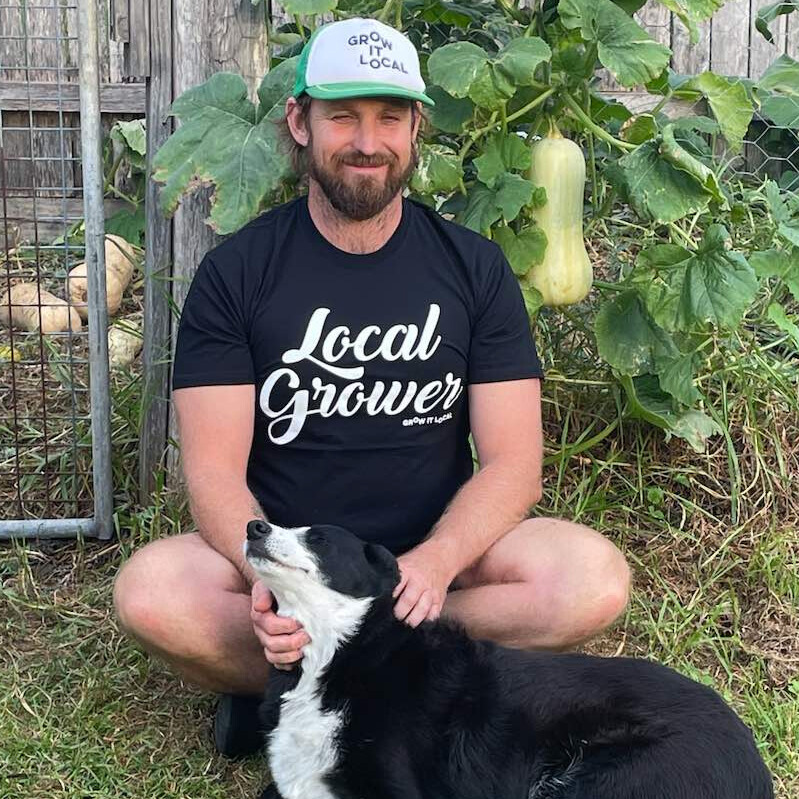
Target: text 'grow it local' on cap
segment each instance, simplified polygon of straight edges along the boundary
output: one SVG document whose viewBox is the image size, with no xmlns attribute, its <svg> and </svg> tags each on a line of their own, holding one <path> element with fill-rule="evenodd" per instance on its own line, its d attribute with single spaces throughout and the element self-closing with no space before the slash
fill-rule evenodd
<svg viewBox="0 0 799 799">
<path fill-rule="evenodd" d="M 358 97 L 390 96 L 417 100 L 433 107 L 434 101 L 424 93 L 426 87 L 421 76 L 417 51 L 409 39 L 397 30 L 375 19 L 353 18 L 325 24 L 316 29 L 302 51 L 297 67 L 293 96 L 298 97 L 304 92 L 313 98 L 324 99 L 338 99 Z"/>
</svg>

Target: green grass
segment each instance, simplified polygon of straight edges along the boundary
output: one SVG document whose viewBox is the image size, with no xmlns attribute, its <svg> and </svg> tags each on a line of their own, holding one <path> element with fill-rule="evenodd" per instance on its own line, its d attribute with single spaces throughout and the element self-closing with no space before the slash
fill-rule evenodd
<svg viewBox="0 0 799 799">
<path fill-rule="evenodd" d="M 762 308 L 751 316 L 735 341 L 716 341 L 701 384 L 728 434 L 712 438 L 703 454 L 644 425 L 621 417 L 622 399 L 611 375 L 598 368 L 589 325 L 575 309 L 568 317 L 552 313 L 540 322 L 540 343 L 548 371 L 544 401 L 546 448 L 545 495 L 539 510 L 594 526 L 619 544 L 634 570 L 634 590 L 626 616 L 586 648 L 593 652 L 651 657 L 718 689 L 751 727 L 774 776 L 779 799 L 799 797 L 799 504 L 795 483 L 799 470 L 799 360 L 779 354 L 760 324 Z M 189 523 L 185 504 L 177 494 L 160 490 L 147 508 L 136 505 L 135 467 L 138 441 L 139 385 L 134 375 L 121 375 L 115 378 L 113 432 L 118 541 L 110 542 L 17 542 L 0 546 L 0 741 L 0 796 L 6 799 L 90 799 L 104 797 L 252 799 L 265 778 L 266 766 L 260 757 L 235 765 L 213 754 L 210 725 L 214 698 L 185 685 L 120 633 L 111 610 L 111 591 L 115 575 L 130 554 L 150 540 L 184 530 Z M 619 233 L 604 250 L 610 273 L 634 248 Z"/>
</svg>

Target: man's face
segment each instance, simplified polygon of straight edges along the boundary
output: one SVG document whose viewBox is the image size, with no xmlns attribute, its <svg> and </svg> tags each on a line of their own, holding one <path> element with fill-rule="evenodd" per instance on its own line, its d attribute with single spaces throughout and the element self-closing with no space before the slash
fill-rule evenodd
<svg viewBox="0 0 799 799">
<path fill-rule="evenodd" d="M 418 159 L 415 143 L 419 115 L 413 121 L 409 101 L 387 98 L 364 98 L 330 101 L 313 99 L 308 113 L 306 125 L 307 140 L 306 161 L 309 175 L 317 181 L 334 208 L 351 219 L 361 221 L 372 218 L 385 208 L 406 184 L 414 170 Z"/>
</svg>

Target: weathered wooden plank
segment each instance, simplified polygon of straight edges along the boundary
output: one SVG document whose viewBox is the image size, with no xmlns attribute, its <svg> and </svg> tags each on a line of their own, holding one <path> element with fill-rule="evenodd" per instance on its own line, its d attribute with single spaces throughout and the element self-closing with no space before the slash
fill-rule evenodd
<svg viewBox="0 0 799 799">
<path fill-rule="evenodd" d="M 710 69 L 710 42 L 711 24 L 707 21 L 697 24 L 698 36 L 696 43 L 691 44 L 688 30 L 677 16 L 672 15 L 672 49 L 673 53 L 671 65 L 675 72 L 682 74 L 699 74 Z"/>
<path fill-rule="evenodd" d="M 731 77 L 736 76 L 745 77 L 749 75 L 749 0 L 727 0 L 729 1 L 716 12 L 711 21 L 711 50 L 710 67 L 715 73 Z"/>
<path fill-rule="evenodd" d="M 61 111 L 75 112 L 79 111 L 79 86 L 75 84 L 60 84 L 49 82 L 0 81 L 0 110 L 9 111 Z M 109 114 L 144 114 L 145 106 L 145 83 L 101 84 L 101 112 Z"/>
<path fill-rule="evenodd" d="M 160 34 L 150 29 L 151 14 L 155 19 L 155 9 L 151 9 L 150 0 L 129 0 L 130 28 L 130 40 L 128 52 L 128 75 L 134 77 L 143 77 L 149 75 L 151 70 L 150 55 L 150 50 L 154 45 L 154 39 Z"/>
<path fill-rule="evenodd" d="M 658 95 L 651 94 L 645 91 L 612 91 L 602 90 L 597 93 L 608 101 L 614 100 L 623 104 L 634 114 L 639 114 L 650 110 L 656 106 L 662 98 Z M 696 113 L 703 113 L 702 108 L 697 109 L 697 105 L 681 100 L 670 99 L 661 110 L 667 117 L 674 119 Z"/>
<path fill-rule="evenodd" d="M 39 112 L 6 111 L 2 112 L 3 144 L 6 167 L 6 191 L 11 195 L 26 195 L 36 188 L 42 196 L 68 196 L 75 183 L 76 154 L 79 150 L 78 114 L 72 113 L 55 114 Z"/>
<path fill-rule="evenodd" d="M 169 381 L 171 357 L 171 328 L 170 296 L 172 261 L 172 222 L 164 217 L 159 206 L 157 185 L 151 180 L 147 180 L 145 201 L 146 227 L 143 340 L 143 394 L 139 454 L 139 482 L 140 500 L 143 505 L 150 504 L 155 487 L 155 473 L 163 465 L 166 446 L 169 414 Z M 172 118 L 167 115 L 173 99 L 172 30 L 172 8 L 170 3 L 148 0 L 148 15 L 153 23 L 147 45 L 148 56 L 147 105 L 147 173 L 151 172 L 153 156 L 172 132 Z"/>
<path fill-rule="evenodd" d="M 174 48 L 173 65 L 176 96 L 187 89 L 204 81 L 216 70 L 234 70 L 243 76 L 253 98 L 261 78 L 268 68 L 266 39 L 262 8 L 249 3 L 231 4 L 229 0 L 174 0 Z M 173 231 L 173 275 L 172 298 L 177 308 L 181 308 L 194 272 L 202 257 L 219 239 L 203 221 L 208 215 L 207 197 L 202 194 L 184 199 L 174 218 Z M 173 477 L 177 475 L 178 456 L 173 447 L 168 456 L 169 470 Z M 177 430 L 174 418 L 169 418 L 169 438 L 177 441 Z M 178 319 L 172 321 L 172 341 L 176 339 Z"/>
<path fill-rule="evenodd" d="M 799 15 L 795 12 L 787 16 L 786 21 L 786 34 L 785 53 L 796 60 L 799 60 Z"/>
<path fill-rule="evenodd" d="M 36 236 L 38 230 L 38 244 L 46 244 L 57 236 L 63 235 L 66 227 L 84 217 L 83 197 L 42 197 L 35 200 L 30 197 L 8 196 L 6 200 L 6 213 L 4 217 L 9 226 L 19 230 L 19 243 L 33 243 L 37 241 Z M 104 203 L 105 215 L 110 216 L 128 205 L 123 201 L 115 199 L 106 199 Z"/>
</svg>

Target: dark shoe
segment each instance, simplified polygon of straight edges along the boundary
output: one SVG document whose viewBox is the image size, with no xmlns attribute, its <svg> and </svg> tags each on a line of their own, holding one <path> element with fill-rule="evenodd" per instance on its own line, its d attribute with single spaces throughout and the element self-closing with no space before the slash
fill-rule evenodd
<svg viewBox="0 0 799 799">
<path fill-rule="evenodd" d="M 251 755 L 261 750 L 264 744 L 264 737 L 261 728 L 257 712 L 263 698 L 253 695 L 244 695 L 222 694 L 217 705 L 214 723 L 214 741 L 217 751 L 224 756 L 233 759 Z"/>
</svg>

